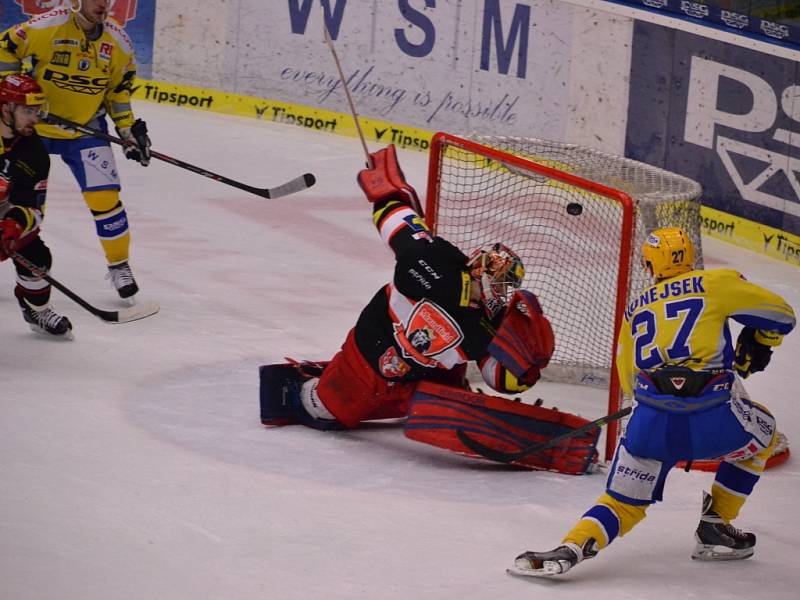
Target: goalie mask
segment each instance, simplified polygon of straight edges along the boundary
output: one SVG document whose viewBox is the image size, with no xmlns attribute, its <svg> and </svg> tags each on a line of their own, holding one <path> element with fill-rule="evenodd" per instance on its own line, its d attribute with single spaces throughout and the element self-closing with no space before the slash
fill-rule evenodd
<svg viewBox="0 0 800 600">
<path fill-rule="evenodd" d="M 648 236 L 642 247 L 642 260 L 645 267 L 649 268 L 656 281 L 676 276 L 694 269 L 694 249 L 693 244 L 684 230 L 678 227 L 668 227 L 654 230 Z"/>
<path fill-rule="evenodd" d="M 474 281 L 478 282 L 480 289 L 480 303 L 486 311 L 490 318 L 496 316 L 507 304 L 514 292 L 521 286 L 525 271 L 521 258 L 512 250 L 500 242 L 479 247 L 471 253 L 467 263 L 470 275 Z"/>
</svg>

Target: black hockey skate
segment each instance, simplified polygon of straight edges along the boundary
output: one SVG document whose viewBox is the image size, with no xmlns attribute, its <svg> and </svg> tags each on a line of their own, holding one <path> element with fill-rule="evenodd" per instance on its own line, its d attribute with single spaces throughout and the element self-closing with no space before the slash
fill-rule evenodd
<svg viewBox="0 0 800 600">
<path fill-rule="evenodd" d="M 703 510 L 700 522 L 695 533 L 696 545 L 692 555 L 692 559 L 708 561 L 739 560 L 748 558 L 753 555 L 756 538 L 755 534 L 741 531 L 729 524 L 724 523 L 720 516 L 711 509 L 712 497 L 704 491 L 703 502 Z"/>
<path fill-rule="evenodd" d="M 112 284 L 121 298 L 133 302 L 133 297 L 139 290 L 138 286 L 133 276 L 132 271 L 127 261 L 109 266 L 106 278 L 111 280 Z"/>
<path fill-rule="evenodd" d="M 37 307 L 28 303 L 24 298 L 17 298 L 24 318 L 34 332 L 53 335 L 67 339 L 73 339 L 71 323 L 67 317 L 60 315 L 52 310 L 51 306 L 47 304 L 42 307 Z"/>
<path fill-rule="evenodd" d="M 547 552 L 526 552 L 518 556 L 513 567 L 506 570 L 510 574 L 528 577 L 551 576 L 564 574 L 581 561 L 597 555 L 596 541 L 591 537 L 582 547 L 572 543 L 567 543 Z"/>
</svg>

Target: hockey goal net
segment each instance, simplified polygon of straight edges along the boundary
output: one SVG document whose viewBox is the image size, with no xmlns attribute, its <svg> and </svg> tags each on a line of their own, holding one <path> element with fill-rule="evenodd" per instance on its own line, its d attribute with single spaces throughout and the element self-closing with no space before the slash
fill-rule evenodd
<svg viewBox="0 0 800 600">
<path fill-rule="evenodd" d="M 696 247 L 696 267 L 703 266 L 699 215 L 701 187 L 695 181 L 652 166 L 575 145 L 528 138 L 506 137 L 458 137 L 439 132 L 432 141 L 425 217 L 434 231 L 467 252 L 480 245 L 502 240 L 520 255 L 527 269 L 523 287 L 535 292 L 552 324 L 556 339 L 556 350 L 543 376 L 551 380 L 608 388 L 608 413 L 618 411 L 623 404 L 615 369 L 616 337 L 627 301 L 641 292 L 651 281 L 640 261 L 640 248 L 646 234 L 657 227 L 680 226 L 688 232 Z M 620 425 L 612 422 L 606 435 L 605 459 L 613 457 Z"/>
</svg>

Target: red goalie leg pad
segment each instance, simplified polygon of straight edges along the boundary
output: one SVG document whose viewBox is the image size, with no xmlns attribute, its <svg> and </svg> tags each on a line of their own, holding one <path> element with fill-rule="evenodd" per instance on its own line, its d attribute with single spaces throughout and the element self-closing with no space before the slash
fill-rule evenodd
<svg viewBox="0 0 800 600">
<path fill-rule="evenodd" d="M 589 423 L 586 419 L 556 410 L 529 405 L 499 397 L 481 394 L 428 382 L 421 382 L 412 397 L 404 433 L 409 438 L 473 457 L 480 457 L 458 440 L 456 432 L 461 429 L 482 443 L 503 452 L 514 452 L 533 444 L 543 442 Z M 512 463 L 526 468 L 555 471 L 570 474 L 584 474 L 597 456 L 596 446 L 599 435 L 599 428 L 592 432 L 577 436 L 547 450 Z"/>
</svg>

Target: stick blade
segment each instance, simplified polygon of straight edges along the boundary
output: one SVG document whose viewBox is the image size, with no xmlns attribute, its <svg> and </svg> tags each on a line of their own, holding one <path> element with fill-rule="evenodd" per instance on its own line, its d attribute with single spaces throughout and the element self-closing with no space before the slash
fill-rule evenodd
<svg viewBox="0 0 800 600">
<path fill-rule="evenodd" d="M 270 188 L 262 190 L 257 194 L 270 199 L 278 198 L 304 190 L 311 187 L 316 183 L 316 179 L 314 175 L 310 173 L 306 173 L 274 188 Z"/>
<path fill-rule="evenodd" d="M 153 315 L 157 313 L 160 309 L 159 303 L 151 301 L 136 304 L 128 308 L 116 312 L 116 319 L 112 320 L 113 323 L 125 323 L 140 320 Z"/>
</svg>

